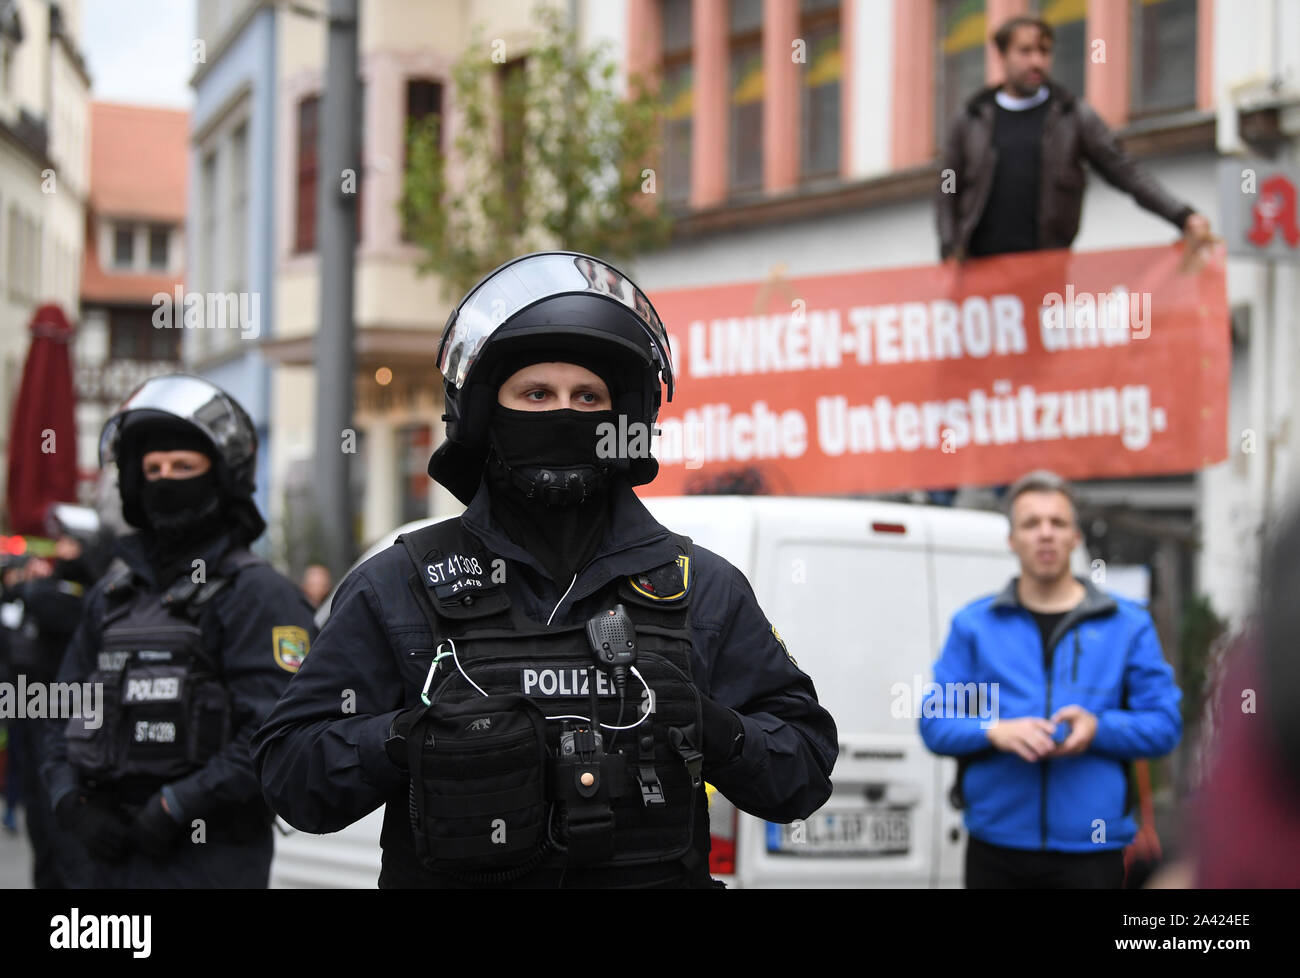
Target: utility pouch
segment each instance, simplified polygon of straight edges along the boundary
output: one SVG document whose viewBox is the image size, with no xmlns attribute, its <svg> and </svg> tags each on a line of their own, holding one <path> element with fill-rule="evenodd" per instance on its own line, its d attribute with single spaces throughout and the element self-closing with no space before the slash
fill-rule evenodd
<svg viewBox="0 0 1300 978">
<path fill-rule="evenodd" d="M 460 703 L 436 703 L 423 710 L 406 735 L 410 773 L 410 813 L 418 856 L 428 869 L 475 872 L 506 870 L 526 865 L 541 855 L 546 838 L 548 754 L 544 719 L 538 707 L 520 694 L 481 697 Z"/>
<path fill-rule="evenodd" d="M 68 719 L 65 729 L 68 762 L 91 778 L 109 777 L 115 773 L 126 750 L 126 745 L 120 722 L 122 690 L 122 676 L 120 671 L 96 670 L 87 677 L 87 683 L 104 691 L 99 714 L 93 718 L 86 715 L 84 705 L 81 714 Z"/>
</svg>

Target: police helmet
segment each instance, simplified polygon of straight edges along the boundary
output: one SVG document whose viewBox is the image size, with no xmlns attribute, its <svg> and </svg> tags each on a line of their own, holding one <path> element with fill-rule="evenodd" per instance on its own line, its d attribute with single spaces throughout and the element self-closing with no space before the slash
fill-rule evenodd
<svg viewBox="0 0 1300 978">
<path fill-rule="evenodd" d="M 620 271 L 598 258 L 574 252 L 540 252 L 521 256 L 496 268 L 472 288 L 447 319 L 436 360 L 444 379 L 447 438 L 430 460 L 428 473 L 467 504 L 476 490 L 488 452 L 488 427 L 499 386 L 516 368 L 541 361 L 571 362 L 590 367 L 609 383 L 613 411 L 652 428 L 661 404 L 661 381 L 670 402 L 675 388 L 667 332 L 646 295 Z M 657 475 L 658 464 L 652 457 L 629 460 L 628 476 L 633 485 L 647 484 Z"/>
<path fill-rule="evenodd" d="M 258 439 L 252 422 L 245 410 L 225 391 L 203 378 L 184 374 L 172 374 L 151 378 L 140 385 L 106 423 L 100 436 L 99 453 L 101 467 L 116 463 L 125 520 L 137 528 L 149 525 L 139 499 L 143 439 L 160 428 L 178 429 L 197 437 L 196 445 L 212 458 L 218 484 L 233 518 L 248 532 L 247 540 L 256 539 L 266 526 L 253 500 Z"/>
</svg>

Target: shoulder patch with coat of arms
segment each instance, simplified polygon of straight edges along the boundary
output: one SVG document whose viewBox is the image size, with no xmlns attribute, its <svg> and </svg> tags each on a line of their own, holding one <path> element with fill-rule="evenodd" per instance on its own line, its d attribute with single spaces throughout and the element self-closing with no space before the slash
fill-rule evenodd
<svg viewBox="0 0 1300 978">
<path fill-rule="evenodd" d="M 309 651 L 309 636 L 304 628 L 297 626 L 275 626 L 272 630 L 273 653 L 276 664 L 288 672 L 295 673 L 299 670 Z"/>
<path fill-rule="evenodd" d="M 690 580 L 690 557 L 685 554 L 679 554 L 674 562 L 628 578 L 629 585 L 641 595 L 656 601 L 668 601 L 677 600 L 685 596 L 689 588 Z"/>
<path fill-rule="evenodd" d="M 771 625 L 771 631 L 779 645 L 793 664 L 797 667 L 798 665 L 797 661 L 789 651 L 784 641 L 774 625 Z"/>
</svg>

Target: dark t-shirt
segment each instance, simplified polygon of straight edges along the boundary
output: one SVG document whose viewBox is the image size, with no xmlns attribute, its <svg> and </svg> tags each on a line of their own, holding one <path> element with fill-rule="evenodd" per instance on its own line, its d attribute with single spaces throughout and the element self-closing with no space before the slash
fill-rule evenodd
<svg viewBox="0 0 1300 978">
<path fill-rule="evenodd" d="M 1042 129 L 1050 98 L 1031 109 L 1009 110 L 1000 105 L 995 106 L 993 147 L 997 155 L 991 190 L 983 213 L 972 235 L 968 251 L 971 256 L 984 256 L 1033 250 L 1038 247 L 1038 210 L 1040 186 Z"/>
<path fill-rule="evenodd" d="M 1060 621 L 1069 613 L 1068 611 L 1052 613 L 1037 612 L 1029 610 L 1039 627 L 1045 663 L 1048 659 L 1049 653 L 1049 644 L 1053 632 Z"/>
</svg>

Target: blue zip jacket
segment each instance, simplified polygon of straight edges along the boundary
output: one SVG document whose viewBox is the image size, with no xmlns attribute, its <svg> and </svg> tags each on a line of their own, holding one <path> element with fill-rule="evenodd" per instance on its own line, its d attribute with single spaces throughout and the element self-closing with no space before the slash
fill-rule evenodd
<svg viewBox="0 0 1300 978">
<path fill-rule="evenodd" d="M 1084 578 L 1085 599 L 1059 622 L 1050 641 L 1051 655 L 1045 657 L 1040 630 L 1031 613 L 1019 603 L 1014 578 L 1000 594 L 979 599 L 957 611 L 922 705 L 920 733 L 932 752 L 959 757 L 960 789 L 966 800 L 965 825 L 972 836 L 990 844 L 1011 848 L 1080 852 L 1122 848 L 1134 839 L 1137 824 L 1128 813 L 1127 770 L 1131 759 L 1163 756 L 1174 749 L 1181 735 L 1180 692 L 1164 659 L 1150 614 L 1139 604 L 1101 592 Z M 1097 716 L 1096 736 L 1083 754 L 1029 763 L 1012 752 L 996 751 L 988 740 L 989 721 L 981 719 L 977 710 L 963 707 L 963 691 L 949 684 L 989 684 L 986 695 L 998 718 L 1049 717 L 1060 708 L 1075 703 Z"/>
</svg>

